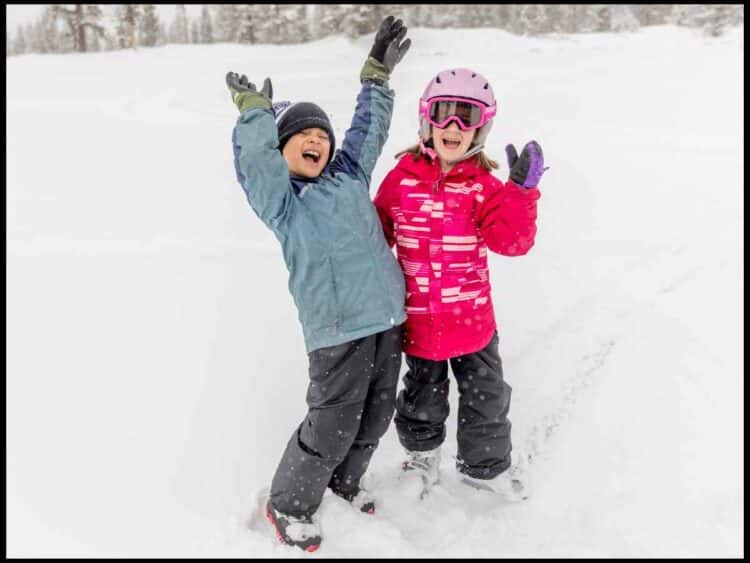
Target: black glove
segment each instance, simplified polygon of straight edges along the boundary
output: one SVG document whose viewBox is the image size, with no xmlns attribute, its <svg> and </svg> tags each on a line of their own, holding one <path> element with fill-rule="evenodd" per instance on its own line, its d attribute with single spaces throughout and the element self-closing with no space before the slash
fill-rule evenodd
<svg viewBox="0 0 750 563">
<path fill-rule="evenodd" d="M 513 144 L 507 145 L 505 150 L 510 170 L 510 179 L 518 185 L 525 188 L 530 188 L 538 186 L 541 176 L 548 167 L 544 167 L 544 159 L 541 146 L 537 142 L 532 140 L 526 144 L 519 158 Z"/>
<path fill-rule="evenodd" d="M 404 55 L 408 50 L 411 44 L 411 39 L 403 40 L 407 32 L 407 28 L 400 19 L 394 21 L 394 16 L 388 16 L 382 21 L 378 30 L 372 47 L 369 56 L 373 58 L 385 66 L 389 74 L 390 74 L 397 63 L 400 62 Z"/>
<path fill-rule="evenodd" d="M 249 81 L 246 75 L 239 76 L 236 72 L 228 72 L 226 76 L 226 83 L 231 93 L 233 102 L 236 104 L 241 113 L 249 109 L 258 107 L 267 109 L 271 109 L 273 92 L 272 86 L 270 78 L 265 79 L 260 93 L 254 84 Z"/>
</svg>

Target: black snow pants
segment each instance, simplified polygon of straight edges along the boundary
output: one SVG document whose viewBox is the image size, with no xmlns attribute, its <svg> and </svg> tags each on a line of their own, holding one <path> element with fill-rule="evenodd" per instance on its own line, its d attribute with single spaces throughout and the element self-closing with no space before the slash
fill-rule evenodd
<svg viewBox="0 0 750 563">
<path fill-rule="evenodd" d="M 397 397 L 395 423 L 401 446 L 412 451 L 427 451 L 439 447 L 446 438 L 445 421 L 449 414 L 449 391 L 448 362 L 458 383 L 459 399 L 457 430 L 457 467 L 459 471 L 476 478 L 489 479 L 503 472 L 510 466 L 511 438 L 511 423 L 508 418 L 511 388 L 503 379 L 502 363 L 498 351 L 497 332 L 485 348 L 477 352 L 441 361 L 435 361 L 406 355 L 408 370 L 403 379 L 404 387 Z"/>
<path fill-rule="evenodd" d="M 289 441 L 272 481 L 270 496 L 271 504 L 281 512 L 299 517 L 314 513 L 319 507 L 327 487 L 343 496 L 356 494 L 374 451 L 393 417 L 402 350 L 402 330 L 399 326 L 382 332 L 339 345 L 315 350 L 309 354 L 309 373 L 310 381 L 307 394 L 308 413 Z"/>
</svg>

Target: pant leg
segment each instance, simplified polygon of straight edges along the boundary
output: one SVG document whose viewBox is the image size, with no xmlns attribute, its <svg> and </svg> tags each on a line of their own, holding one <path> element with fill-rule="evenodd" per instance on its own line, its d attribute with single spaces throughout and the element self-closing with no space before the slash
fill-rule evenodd
<svg viewBox="0 0 750 563">
<path fill-rule="evenodd" d="M 407 355 L 406 360 L 409 369 L 403 379 L 404 387 L 397 397 L 395 423 L 401 445 L 411 451 L 426 451 L 434 449 L 441 445 L 446 436 L 445 421 L 449 414 L 448 391 L 449 393 L 448 365 L 447 361 L 434 361 Z"/>
<path fill-rule="evenodd" d="M 272 481 L 270 496 L 271 503 L 279 511 L 296 516 L 301 516 L 314 513 L 318 508 L 335 469 L 344 459 L 359 432 L 360 420 L 372 375 L 375 346 L 375 337 L 371 336 L 339 345 L 315 350 L 309 354 L 309 370 L 310 382 L 307 394 L 308 414 L 289 441 Z"/>
<path fill-rule="evenodd" d="M 351 448 L 344 459 L 334 471 L 329 486 L 338 493 L 345 496 L 356 494 L 359 490 L 360 481 L 368 467 L 372 456 L 380 440 L 385 433 L 393 417 L 402 353 L 402 330 L 399 326 L 374 335 L 375 344 L 373 373 L 365 401 L 358 433 Z"/>
<path fill-rule="evenodd" d="M 451 367 L 459 387 L 459 407 L 457 431 L 458 453 L 457 466 L 460 471 L 473 477 L 489 479 L 505 471 L 510 466 L 511 438 L 511 423 L 508 416 L 512 388 L 503 380 L 502 362 L 498 352 L 498 338 L 496 333 L 490 343 L 481 351 L 450 359 Z"/>
</svg>

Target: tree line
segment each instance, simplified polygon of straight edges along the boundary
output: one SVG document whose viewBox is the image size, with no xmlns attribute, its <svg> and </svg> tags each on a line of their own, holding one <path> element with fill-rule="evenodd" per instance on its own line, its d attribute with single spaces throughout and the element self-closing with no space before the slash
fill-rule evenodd
<svg viewBox="0 0 750 563">
<path fill-rule="evenodd" d="M 203 5 L 199 16 L 190 18 L 184 4 L 176 5 L 174 15 L 168 24 L 161 20 L 154 4 L 86 5 L 55 4 L 46 6 L 38 20 L 17 27 L 12 36 L 6 29 L 6 54 L 93 52 L 177 44 L 227 42 L 249 44 L 260 43 L 281 44 L 302 43 L 341 33 L 352 38 L 373 33 L 384 16 L 393 13 L 411 27 L 444 28 L 495 28 L 520 35 L 614 31 L 632 31 L 645 26 L 670 24 L 699 29 L 710 36 L 719 36 L 728 28 L 744 24 L 744 5 L 677 5 L 673 4 L 595 5 L 518 4 L 514 5 L 470 4 L 369 4 L 247 4 Z"/>
</svg>

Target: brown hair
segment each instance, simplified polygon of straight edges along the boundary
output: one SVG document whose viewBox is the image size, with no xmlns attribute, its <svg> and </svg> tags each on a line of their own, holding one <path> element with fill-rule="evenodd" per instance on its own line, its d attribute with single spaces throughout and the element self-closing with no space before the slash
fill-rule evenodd
<svg viewBox="0 0 750 563">
<path fill-rule="evenodd" d="M 473 156 L 477 161 L 478 165 L 490 172 L 494 169 L 498 169 L 499 167 L 498 163 L 487 156 L 483 150 Z M 397 159 L 406 154 L 412 154 L 415 162 L 419 160 L 423 157 L 428 160 L 430 160 L 430 155 L 422 153 L 419 143 L 401 151 L 394 156 Z M 432 139 L 427 143 L 431 147 Z"/>
</svg>

